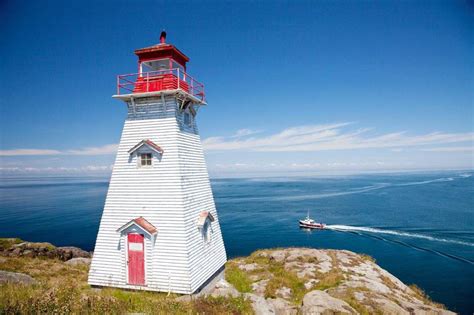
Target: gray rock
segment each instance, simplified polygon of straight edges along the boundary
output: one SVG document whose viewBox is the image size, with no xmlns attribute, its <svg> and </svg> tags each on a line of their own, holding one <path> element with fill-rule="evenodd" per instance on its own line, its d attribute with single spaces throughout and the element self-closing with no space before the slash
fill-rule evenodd
<svg viewBox="0 0 474 315">
<path fill-rule="evenodd" d="M 79 265 L 90 265 L 91 261 L 91 258 L 77 257 L 79 258 L 73 258 L 65 262 L 66 264 L 74 266 Z"/>
<path fill-rule="evenodd" d="M 311 279 L 305 283 L 304 284 L 304 285 L 307 291 L 308 290 L 309 290 L 315 286 L 320 280 L 315 279 Z"/>
<path fill-rule="evenodd" d="M 286 252 L 283 250 L 277 250 L 273 251 L 269 254 L 270 258 L 278 262 L 281 262 L 285 260 L 286 256 Z"/>
<path fill-rule="evenodd" d="M 71 259 L 72 258 L 81 258 L 79 257 L 86 258 L 91 258 L 91 254 L 88 252 L 76 247 L 56 247 L 58 248 L 54 249 L 55 256 L 61 260 L 66 261 Z"/>
<path fill-rule="evenodd" d="M 226 297 L 227 296 L 236 297 L 240 296 L 240 292 L 233 287 L 230 283 L 223 279 L 221 279 L 216 283 L 215 288 L 211 290 L 210 295 L 214 297 L 218 297 L 222 296 Z"/>
<path fill-rule="evenodd" d="M 266 302 L 268 301 L 264 298 L 260 296 L 250 293 L 245 293 L 244 296 L 250 300 L 252 304 L 253 309 L 256 315 L 271 315 L 276 314 L 276 311 L 272 303 Z"/>
<path fill-rule="evenodd" d="M 256 263 L 252 263 L 250 264 L 245 264 L 237 266 L 240 267 L 238 268 L 244 271 L 253 271 L 259 268 L 257 264 Z"/>
<path fill-rule="evenodd" d="M 285 299 L 287 299 L 291 298 L 292 294 L 292 290 L 290 288 L 286 287 L 282 287 L 278 289 L 277 289 L 275 293 L 279 296 Z"/>
<path fill-rule="evenodd" d="M 277 299 L 267 299 L 267 303 L 271 304 L 275 310 L 276 314 L 277 315 L 296 315 L 298 312 L 298 307 L 295 305 L 285 300 L 280 298 L 275 298 Z"/>
<path fill-rule="evenodd" d="M 0 271 L 0 284 L 3 283 L 11 283 L 29 285 L 36 283 L 35 279 L 28 275 L 21 273 L 12 272 L 4 271 Z"/>
<path fill-rule="evenodd" d="M 252 290 L 253 290 L 255 294 L 262 296 L 265 294 L 266 286 L 269 281 L 269 279 L 265 279 L 260 281 L 259 281 L 252 284 Z"/>
<path fill-rule="evenodd" d="M 324 314 L 328 313 L 349 314 L 358 314 L 351 306 L 344 301 L 331 296 L 327 293 L 319 290 L 315 290 L 308 293 L 304 296 L 303 301 L 303 305 L 301 308 L 301 314 Z"/>
</svg>

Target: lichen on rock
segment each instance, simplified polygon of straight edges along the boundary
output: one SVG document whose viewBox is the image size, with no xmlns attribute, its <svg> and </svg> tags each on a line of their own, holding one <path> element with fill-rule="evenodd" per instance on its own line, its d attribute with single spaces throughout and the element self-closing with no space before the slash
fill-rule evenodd
<svg viewBox="0 0 474 315">
<path fill-rule="evenodd" d="M 239 271 L 239 281 L 236 285 L 242 287 L 243 278 L 247 284 L 245 296 L 250 299 L 257 314 L 371 314 L 375 313 L 392 314 L 455 314 L 445 309 L 442 305 L 433 302 L 417 289 L 409 287 L 387 271 L 378 266 L 371 257 L 354 253 L 346 250 L 328 250 L 305 248 L 286 248 L 288 249 L 259 250 L 247 257 L 242 257 L 229 261 L 227 265 Z M 229 282 L 233 285 L 232 276 Z"/>
</svg>

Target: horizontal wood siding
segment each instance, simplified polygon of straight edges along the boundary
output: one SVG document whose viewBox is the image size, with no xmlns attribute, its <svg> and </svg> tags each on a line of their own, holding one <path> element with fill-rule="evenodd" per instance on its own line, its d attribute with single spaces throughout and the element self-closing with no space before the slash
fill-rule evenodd
<svg viewBox="0 0 474 315">
<path fill-rule="evenodd" d="M 200 141 L 195 125 L 186 133 L 181 126 L 182 117 L 175 98 L 168 96 L 137 101 L 127 104 L 129 108 L 111 178 L 89 274 L 89 284 L 94 285 L 141 289 L 157 291 L 169 291 L 188 294 L 193 292 L 225 263 L 226 256 Z M 158 232 L 155 239 L 149 237 L 145 238 L 145 250 L 146 287 L 139 287 L 127 284 L 126 238 L 124 233 L 116 232 L 122 225 L 141 215 L 157 228 Z M 138 167 L 137 155 L 127 153 L 134 146 L 147 138 L 163 148 L 164 154 L 153 153 L 153 162 L 151 167 Z M 203 240 L 196 224 L 200 211 L 210 211 L 216 219 L 212 224 L 213 233 L 211 242 L 207 244 Z"/>
</svg>

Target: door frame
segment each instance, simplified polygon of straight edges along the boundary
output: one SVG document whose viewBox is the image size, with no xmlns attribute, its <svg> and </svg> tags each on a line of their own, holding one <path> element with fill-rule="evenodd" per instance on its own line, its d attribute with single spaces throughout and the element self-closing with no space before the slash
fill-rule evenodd
<svg viewBox="0 0 474 315">
<path fill-rule="evenodd" d="M 132 232 L 124 233 L 126 246 L 125 245 L 125 250 L 126 272 L 126 284 L 132 286 L 147 286 L 147 264 L 146 259 L 147 255 L 146 250 L 146 238 L 145 234 L 139 232 L 131 231 Z M 142 284 L 131 284 L 129 280 L 129 246 L 128 235 L 130 234 L 134 234 L 143 235 L 143 248 L 144 270 L 144 283 Z"/>
</svg>

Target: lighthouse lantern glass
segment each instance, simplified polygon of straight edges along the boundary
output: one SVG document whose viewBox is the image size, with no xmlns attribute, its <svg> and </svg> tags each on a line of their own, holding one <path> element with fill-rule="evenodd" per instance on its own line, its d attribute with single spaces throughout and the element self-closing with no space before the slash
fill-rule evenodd
<svg viewBox="0 0 474 315">
<path fill-rule="evenodd" d="M 146 61 L 144 61 L 140 63 L 140 72 L 143 73 L 153 71 L 162 71 L 174 69 L 180 69 L 180 71 L 184 71 L 184 67 L 172 59 L 166 58 L 162 59 L 161 59 Z"/>
</svg>

